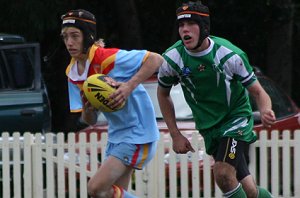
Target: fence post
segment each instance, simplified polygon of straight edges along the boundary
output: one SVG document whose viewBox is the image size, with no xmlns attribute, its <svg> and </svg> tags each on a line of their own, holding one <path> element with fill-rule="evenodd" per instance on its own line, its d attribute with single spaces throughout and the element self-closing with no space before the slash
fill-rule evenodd
<svg viewBox="0 0 300 198">
<path fill-rule="evenodd" d="M 259 164 L 260 170 L 259 185 L 265 188 L 268 188 L 268 168 L 265 158 L 266 160 L 268 156 L 267 153 L 267 132 L 266 130 L 262 130 L 260 133 L 259 144 L 260 162 Z"/>
<path fill-rule="evenodd" d="M 79 149 L 80 167 L 80 198 L 86 198 L 87 196 L 87 179 L 86 168 L 87 163 L 86 144 L 86 133 L 80 133 L 79 136 Z"/>
<path fill-rule="evenodd" d="M 17 198 L 21 198 L 21 169 L 20 152 L 20 134 L 19 132 L 15 132 L 14 134 L 13 132 L 13 185 L 14 197 Z"/>
<path fill-rule="evenodd" d="M 291 184 L 290 186 L 291 177 L 290 170 L 291 166 L 290 162 L 291 158 L 290 151 L 290 131 L 286 130 L 284 130 L 283 133 L 283 145 L 282 143 L 283 149 L 282 155 L 283 169 L 283 196 L 286 197 L 290 197 L 291 195 L 290 190 L 291 192 Z"/>
<path fill-rule="evenodd" d="M 62 133 L 58 133 L 57 136 L 57 173 L 57 194 L 58 198 L 65 198 L 65 178 L 64 155 L 64 134 Z"/>
<path fill-rule="evenodd" d="M 295 134 L 294 139 L 295 137 L 294 152 L 294 171 L 295 169 L 294 178 L 294 186 L 295 196 L 296 196 L 300 197 L 300 187 L 299 189 L 300 183 L 300 130 L 297 130 L 293 133 Z"/>
<path fill-rule="evenodd" d="M 97 133 L 94 133 L 90 134 L 90 159 L 91 175 L 94 175 L 96 172 L 98 168 L 98 155 L 97 151 L 99 151 L 98 146 L 97 148 L 98 144 L 97 146 L 98 137 Z"/>
<path fill-rule="evenodd" d="M 56 188 L 55 186 L 54 177 L 55 170 L 54 172 L 53 153 L 53 134 L 49 133 L 47 133 L 46 136 L 46 186 L 47 192 L 46 190 L 47 197 L 54 197 L 54 193 Z"/>
<path fill-rule="evenodd" d="M 193 198 L 197 198 L 200 197 L 200 188 L 199 190 L 200 183 L 199 174 L 200 176 L 199 165 L 199 144 L 198 140 L 199 134 L 195 132 L 195 133 L 192 134 L 192 146 L 196 152 L 192 153 L 192 188 Z"/>
<path fill-rule="evenodd" d="M 3 182 L 2 180 L 3 190 L 3 198 L 9 198 L 11 197 L 10 188 L 10 179 L 11 181 L 10 174 L 10 166 L 9 151 L 10 147 L 9 142 L 9 133 L 5 132 L 3 133 L 2 134 L 2 164 L 2 176 Z"/>
<path fill-rule="evenodd" d="M 33 197 L 32 193 L 33 185 L 32 177 L 33 173 L 32 165 L 32 146 L 34 142 L 33 137 L 33 135 L 28 132 L 27 131 L 24 135 L 24 173 L 24 177 L 26 180 L 26 182 L 24 182 L 24 198 L 31 198 Z"/>
<path fill-rule="evenodd" d="M 68 188 L 67 190 L 69 197 L 74 198 L 76 197 L 76 175 L 75 168 L 75 134 L 73 133 L 69 133 L 68 136 L 68 143 L 67 141 L 68 147 L 68 184 Z"/>
<path fill-rule="evenodd" d="M 39 198 L 43 197 L 43 184 L 44 178 L 43 169 L 42 164 L 43 166 L 42 153 L 42 140 L 41 135 L 42 134 L 38 133 L 36 134 L 35 135 L 35 144 L 33 144 L 32 149 L 32 163 L 33 177 L 32 176 L 33 182 L 33 198 Z"/>
<path fill-rule="evenodd" d="M 278 197 L 279 195 L 279 170 L 280 172 L 279 165 L 279 144 L 278 140 L 279 136 L 279 131 L 275 130 L 271 132 L 271 178 L 272 194 L 273 196 Z"/>
</svg>

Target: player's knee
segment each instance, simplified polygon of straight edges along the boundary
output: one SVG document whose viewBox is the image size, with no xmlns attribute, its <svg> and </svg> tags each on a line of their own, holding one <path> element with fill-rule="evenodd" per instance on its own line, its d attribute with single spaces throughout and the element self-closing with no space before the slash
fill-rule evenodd
<svg viewBox="0 0 300 198">
<path fill-rule="evenodd" d="M 91 182 L 89 182 L 87 186 L 87 191 L 89 196 L 94 197 L 100 198 L 105 197 L 106 197 L 106 192 L 102 191 L 95 185 Z"/>
<path fill-rule="evenodd" d="M 90 184 L 88 184 L 87 189 L 88 195 L 92 197 L 95 197 L 97 194 L 97 189 L 95 188 Z"/>
<path fill-rule="evenodd" d="M 214 171 L 213 169 L 215 177 L 231 179 L 232 178 L 236 178 L 235 176 L 236 172 L 234 167 L 229 164 L 225 162 L 216 162 L 214 166 Z"/>
<path fill-rule="evenodd" d="M 102 191 L 97 190 L 99 189 L 93 188 L 89 188 L 88 186 L 87 192 L 88 190 L 88 195 L 91 197 L 104 198 L 108 197 L 108 192 Z"/>
<path fill-rule="evenodd" d="M 226 191 L 225 192 L 230 190 L 237 185 L 238 182 L 235 176 L 236 173 L 234 167 L 226 163 L 222 162 L 216 162 L 214 166 L 214 176 L 215 180 L 222 191 Z"/>
</svg>

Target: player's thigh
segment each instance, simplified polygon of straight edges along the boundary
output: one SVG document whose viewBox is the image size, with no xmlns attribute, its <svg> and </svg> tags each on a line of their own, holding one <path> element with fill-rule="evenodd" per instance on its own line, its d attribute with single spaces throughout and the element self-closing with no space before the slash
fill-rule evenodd
<svg viewBox="0 0 300 198">
<path fill-rule="evenodd" d="M 221 139 L 221 140 L 216 153 L 214 153 L 214 158 L 216 162 L 222 162 L 227 163 L 236 169 L 236 176 L 239 181 L 240 181 L 247 176 L 250 175 L 249 169 L 248 168 L 246 159 L 245 155 L 248 154 L 249 144 L 243 141 L 236 140 L 233 138 L 229 137 L 225 137 Z"/>
<path fill-rule="evenodd" d="M 129 183 L 133 172 L 133 168 L 131 167 L 127 167 L 127 169 L 124 173 L 114 184 L 120 187 L 121 187 L 126 190 L 128 189 Z"/>
</svg>

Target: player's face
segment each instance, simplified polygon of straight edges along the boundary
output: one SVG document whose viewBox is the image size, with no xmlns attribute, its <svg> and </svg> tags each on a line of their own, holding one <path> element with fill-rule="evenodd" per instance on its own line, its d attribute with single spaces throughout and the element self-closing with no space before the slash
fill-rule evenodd
<svg viewBox="0 0 300 198">
<path fill-rule="evenodd" d="M 83 47 L 83 34 L 81 30 L 77 28 L 73 27 L 66 27 L 62 29 L 61 35 L 65 45 L 70 55 L 74 58 L 80 58 L 81 53 L 82 55 Z"/>
<path fill-rule="evenodd" d="M 183 20 L 179 22 L 179 34 L 183 42 L 183 43 L 188 50 L 192 50 L 197 46 L 200 35 L 200 30 L 199 26 L 195 21 L 189 20 Z"/>
</svg>

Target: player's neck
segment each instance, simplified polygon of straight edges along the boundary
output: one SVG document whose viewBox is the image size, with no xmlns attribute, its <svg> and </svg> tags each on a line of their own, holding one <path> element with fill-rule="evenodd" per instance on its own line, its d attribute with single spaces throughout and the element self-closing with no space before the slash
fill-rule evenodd
<svg viewBox="0 0 300 198">
<path fill-rule="evenodd" d="M 201 45 L 197 48 L 193 50 L 191 50 L 191 52 L 195 52 L 194 53 L 203 51 L 207 49 L 208 47 L 209 49 L 210 43 L 210 39 L 209 41 L 208 37 L 204 39 Z"/>
</svg>

